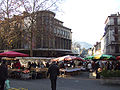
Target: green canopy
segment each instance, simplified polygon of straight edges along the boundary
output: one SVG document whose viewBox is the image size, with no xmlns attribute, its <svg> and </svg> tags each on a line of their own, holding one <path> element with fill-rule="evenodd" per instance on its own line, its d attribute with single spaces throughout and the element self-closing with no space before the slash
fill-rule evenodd
<svg viewBox="0 0 120 90">
<path fill-rule="evenodd" d="M 108 60 L 115 60 L 117 58 L 115 56 L 102 54 L 101 59 Z"/>
<path fill-rule="evenodd" d="M 116 57 L 111 55 L 104 54 L 100 54 L 98 55 L 91 56 L 87 56 L 86 55 L 85 60 L 116 60 Z"/>
<path fill-rule="evenodd" d="M 94 56 L 87 56 L 83 59 L 88 60 L 92 60 Z"/>
<path fill-rule="evenodd" d="M 96 55 L 92 58 L 94 59 L 107 60 L 115 60 L 116 59 L 115 56 L 103 54 L 98 54 L 100 55 Z"/>
</svg>

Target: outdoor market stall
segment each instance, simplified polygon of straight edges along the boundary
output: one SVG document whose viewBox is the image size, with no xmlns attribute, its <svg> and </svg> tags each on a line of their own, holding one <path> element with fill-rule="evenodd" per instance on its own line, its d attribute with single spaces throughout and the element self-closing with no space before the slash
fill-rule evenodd
<svg viewBox="0 0 120 90">
<path fill-rule="evenodd" d="M 18 68 L 12 68 L 14 67 L 9 68 L 10 77 L 12 78 L 16 78 L 17 80 L 17 78 L 22 79 L 30 79 L 28 78 L 35 79 L 46 78 L 47 69 L 45 65 L 44 63 L 43 65 L 42 59 L 36 59 L 33 57 L 25 57 L 27 58 L 23 57 L 17 57 L 13 60 L 11 61 L 14 62 L 19 59 L 21 66 L 18 70 Z M 27 63 L 31 62 L 31 66 L 29 66 L 29 64 Z"/>
<path fill-rule="evenodd" d="M 11 78 L 24 79 L 33 78 L 31 79 L 44 78 L 46 77 L 47 70 L 46 66 L 46 62 L 48 62 L 51 58 L 34 57 L 28 57 L 29 55 L 17 52 L 11 51 L 6 52 L 0 53 L 0 55 L 2 58 L 2 60 L 7 60 L 5 61 L 9 62 L 8 69 L 9 73 L 9 77 Z M 31 63 L 29 67 L 29 62 Z"/>
<path fill-rule="evenodd" d="M 0 57 L 2 57 L 2 59 L 7 61 L 8 65 L 8 73 L 9 77 L 20 78 L 20 73 L 21 73 L 23 69 L 21 64 L 19 60 L 20 59 L 15 59 L 15 57 L 27 57 L 30 55 L 26 54 L 13 51 L 8 51 L 0 53 Z"/>
<path fill-rule="evenodd" d="M 31 71 L 29 72 L 30 74 L 31 76 L 32 74 L 31 78 L 34 79 L 46 78 L 47 77 L 47 73 L 48 69 L 47 62 L 50 62 L 51 58 L 41 57 L 23 57 L 21 58 L 19 57 L 20 60 L 23 66 L 24 65 L 27 69 L 27 70 Z M 24 79 L 24 75 L 25 75 L 24 73 L 23 77 L 20 77 Z"/>
<path fill-rule="evenodd" d="M 112 71 L 116 72 L 116 70 L 120 70 L 120 64 L 119 59 L 120 57 L 118 56 L 116 57 L 112 55 L 100 54 L 92 56 L 91 55 L 91 60 L 93 61 L 89 61 L 87 62 L 91 64 L 92 73 L 91 71 L 90 73 L 90 77 L 94 78 L 92 77 L 96 78 L 100 78 L 100 73 L 105 70 L 109 72 L 113 72 Z M 88 57 L 90 56 L 86 57 L 86 60 Z M 93 62 L 92 64 L 91 62 Z"/>
<path fill-rule="evenodd" d="M 65 75 L 63 76 L 67 75 L 65 76 L 71 75 L 69 76 L 79 75 L 79 74 L 81 70 L 80 68 L 70 68 L 72 69 L 68 68 L 70 69 L 60 69 L 60 75 Z"/>
<path fill-rule="evenodd" d="M 83 71 L 83 68 L 82 63 L 86 61 L 84 60 L 80 57 L 76 56 L 72 56 L 68 55 L 66 56 L 64 56 L 53 59 L 50 61 L 56 61 L 60 69 L 60 75 L 64 76 L 69 75 L 78 75 L 79 74 L 82 69 Z M 80 63 L 81 63 L 81 64 L 80 65 Z"/>
</svg>

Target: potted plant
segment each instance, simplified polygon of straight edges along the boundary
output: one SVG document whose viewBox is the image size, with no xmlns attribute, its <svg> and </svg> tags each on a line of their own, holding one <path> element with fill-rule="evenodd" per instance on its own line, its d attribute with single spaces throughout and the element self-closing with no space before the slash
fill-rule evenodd
<svg viewBox="0 0 120 90">
<path fill-rule="evenodd" d="M 99 74 L 103 77 L 101 78 L 108 78 L 115 77 L 120 78 L 120 70 L 101 70 L 103 71 Z"/>
</svg>

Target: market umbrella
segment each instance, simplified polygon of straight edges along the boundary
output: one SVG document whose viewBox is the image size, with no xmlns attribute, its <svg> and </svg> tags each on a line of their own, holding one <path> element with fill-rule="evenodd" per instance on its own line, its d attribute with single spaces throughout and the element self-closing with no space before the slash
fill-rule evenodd
<svg viewBox="0 0 120 90">
<path fill-rule="evenodd" d="M 93 59 L 100 59 L 102 55 L 100 54 L 93 56 Z"/>
<path fill-rule="evenodd" d="M 68 56 L 64 58 L 65 61 L 69 61 L 75 59 L 77 57 L 73 56 Z"/>
<path fill-rule="evenodd" d="M 50 61 L 67 61 L 74 60 L 78 60 L 85 61 L 81 58 L 76 56 L 72 56 L 68 55 L 66 56 L 64 56 L 53 59 Z"/>
<path fill-rule="evenodd" d="M 63 61 L 65 58 L 66 57 L 70 55 L 65 55 L 67 56 L 58 57 L 50 60 L 53 61 Z"/>
<path fill-rule="evenodd" d="M 107 60 L 115 60 L 116 59 L 115 56 L 103 54 L 98 54 L 100 55 L 96 55 L 92 58 L 94 59 Z"/>
<path fill-rule="evenodd" d="M 94 56 L 87 56 L 83 59 L 88 60 L 92 60 Z"/>
<path fill-rule="evenodd" d="M 118 56 L 117 55 L 116 60 L 120 60 L 120 56 Z"/>
<path fill-rule="evenodd" d="M 75 56 L 74 60 L 75 59 L 76 60 L 87 61 L 85 59 L 79 56 Z"/>
<path fill-rule="evenodd" d="M 66 56 L 64 60 L 68 60 L 66 61 L 72 60 L 76 60 L 85 61 L 85 60 L 78 56 L 68 56 L 67 58 Z"/>
<path fill-rule="evenodd" d="M 10 51 L 6 52 L 0 53 L 0 56 L 3 57 L 29 57 L 29 55 L 27 54 L 17 52 L 13 51 Z"/>
</svg>

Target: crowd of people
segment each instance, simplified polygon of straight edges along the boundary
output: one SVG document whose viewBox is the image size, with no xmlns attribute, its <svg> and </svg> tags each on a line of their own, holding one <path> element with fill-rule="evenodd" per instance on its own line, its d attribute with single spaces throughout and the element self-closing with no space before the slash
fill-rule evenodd
<svg viewBox="0 0 120 90">
<path fill-rule="evenodd" d="M 109 70 L 120 70 L 120 62 L 116 61 L 95 61 L 97 62 L 93 61 L 89 61 L 91 62 L 86 62 L 86 68 L 91 71 L 93 71 L 99 68 Z"/>
<path fill-rule="evenodd" d="M 71 68 L 73 68 L 77 67 L 82 66 L 86 68 L 86 71 L 92 72 L 96 72 L 96 78 L 100 78 L 99 71 L 100 73 L 103 69 L 110 70 L 120 70 L 120 62 L 118 61 L 111 61 L 107 60 L 103 61 L 102 60 L 94 61 L 93 60 L 89 61 L 89 60 L 85 62 L 81 61 L 76 61 L 72 60 L 70 61 L 64 61 L 56 62 L 52 63 L 54 62 L 49 62 L 49 61 L 44 63 L 36 62 L 28 62 L 27 65 L 27 69 L 30 70 L 32 69 L 30 68 L 48 68 L 47 76 L 50 75 L 51 85 L 52 90 L 56 90 L 55 87 L 56 89 L 56 84 L 57 76 L 58 76 L 60 72 L 59 73 L 59 69 L 64 69 L 73 67 Z M 5 90 L 3 89 L 5 81 L 8 77 L 8 65 L 11 65 L 11 68 L 14 69 L 21 69 L 22 66 L 19 60 L 18 60 L 15 62 L 10 64 L 10 63 L 7 64 L 3 61 L 1 65 L 0 66 L 0 90 Z M 5 74 L 2 74 L 3 73 Z"/>
<path fill-rule="evenodd" d="M 108 61 L 97 60 L 99 61 L 90 61 L 85 63 L 85 68 L 86 66 L 87 71 L 92 72 L 96 72 L 96 78 L 100 78 L 100 74 L 99 73 L 103 70 L 120 70 L 120 62 L 118 61 L 112 61 L 106 60 Z"/>
<path fill-rule="evenodd" d="M 83 63 L 85 62 L 72 60 L 70 61 L 64 61 L 56 62 L 58 66 L 60 69 L 73 68 L 81 66 L 83 66 Z"/>
<path fill-rule="evenodd" d="M 56 90 L 56 83 L 57 77 L 59 74 L 59 67 L 58 66 L 55 62 L 50 64 L 48 63 L 50 62 L 46 62 L 45 65 L 46 68 L 48 68 L 47 76 L 50 75 L 51 85 L 52 90 Z M 5 90 L 5 81 L 9 78 L 8 75 L 8 65 L 6 61 L 5 60 L 1 62 L 0 69 L 0 90 Z M 20 69 L 21 65 L 19 61 L 16 61 L 15 63 L 11 65 L 12 67 L 10 68 L 16 69 Z M 32 68 L 33 66 L 33 68 L 40 67 L 40 65 L 35 63 L 36 62 L 32 63 L 28 62 L 28 68 Z"/>
</svg>

